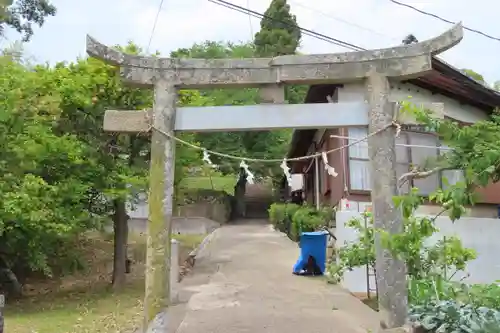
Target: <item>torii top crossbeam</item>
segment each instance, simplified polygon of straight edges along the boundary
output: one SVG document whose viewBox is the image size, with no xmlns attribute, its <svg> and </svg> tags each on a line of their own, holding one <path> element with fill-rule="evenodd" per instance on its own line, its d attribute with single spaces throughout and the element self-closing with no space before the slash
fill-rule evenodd
<svg viewBox="0 0 500 333">
<path fill-rule="evenodd" d="M 389 78 L 408 79 L 421 75 L 431 69 L 431 57 L 445 51 L 460 42 L 463 37 L 463 25 L 459 23 L 439 36 L 419 43 L 375 50 L 328 54 L 304 55 L 288 55 L 271 58 L 211 59 L 177 59 L 148 56 L 128 55 L 97 42 L 94 38 L 87 36 L 87 54 L 111 64 L 120 66 L 123 79 L 127 82 L 140 85 L 151 86 L 159 79 L 166 79 L 178 87 L 200 88 L 222 86 L 256 86 L 281 83 L 298 84 L 341 83 L 366 78 L 369 73 L 375 71 Z"/>
</svg>

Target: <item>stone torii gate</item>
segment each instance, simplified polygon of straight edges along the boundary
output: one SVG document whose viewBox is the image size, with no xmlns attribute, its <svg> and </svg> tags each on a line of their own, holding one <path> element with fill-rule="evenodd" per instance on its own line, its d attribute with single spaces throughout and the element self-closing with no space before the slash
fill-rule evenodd
<svg viewBox="0 0 500 333">
<path fill-rule="evenodd" d="M 150 332 L 167 332 L 167 311 L 170 301 L 169 286 L 171 222 L 173 209 L 175 142 L 171 137 L 178 131 L 221 131 L 266 130 L 284 128 L 325 128 L 368 125 L 369 132 L 382 131 L 369 138 L 369 151 L 372 167 L 372 201 L 375 227 L 395 234 L 402 231 L 400 214 L 394 206 L 392 198 L 396 194 L 395 129 L 391 127 L 395 114 L 395 108 L 388 98 L 390 91 L 389 80 L 404 80 L 417 77 L 432 70 L 431 57 L 456 45 L 463 37 L 462 25 L 458 24 L 438 37 L 419 43 L 384 49 L 332 54 L 278 56 L 273 58 L 225 59 L 176 59 L 127 55 L 106 46 L 87 36 L 87 54 L 119 67 L 124 81 L 133 85 L 154 88 L 154 108 L 149 111 L 105 111 L 104 131 L 133 133 L 152 131 L 150 178 L 147 263 L 144 312 L 144 329 Z M 376 266 L 380 308 L 383 320 L 389 328 L 401 326 L 406 319 L 407 303 L 406 274 L 404 264 L 382 249 L 380 240 L 376 240 Z M 283 84 L 301 84 L 344 83 L 365 80 L 366 92 L 366 103 L 327 103 L 300 105 L 285 105 Z M 200 89 L 198 88 L 260 87 L 261 101 L 267 105 L 176 108 L 178 88 Z"/>
</svg>

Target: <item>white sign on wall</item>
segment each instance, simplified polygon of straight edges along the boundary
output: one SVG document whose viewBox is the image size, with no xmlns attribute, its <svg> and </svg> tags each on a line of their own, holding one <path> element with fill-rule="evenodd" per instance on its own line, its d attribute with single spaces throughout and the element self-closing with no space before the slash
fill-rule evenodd
<svg viewBox="0 0 500 333">
<path fill-rule="evenodd" d="M 301 173 L 291 174 L 291 191 L 303 190 L 304 188 L 304 175 Z"/>
</svg>

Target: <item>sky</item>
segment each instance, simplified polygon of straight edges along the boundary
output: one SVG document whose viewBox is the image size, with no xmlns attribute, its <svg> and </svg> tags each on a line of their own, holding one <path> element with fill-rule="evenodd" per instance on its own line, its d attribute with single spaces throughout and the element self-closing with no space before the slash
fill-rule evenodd
<svg viewBox="0 0 500 333">
<path fill-rule="evenodd" d="M 56 17 L 49 17 L 43 27 L 35 30 L 35 34 L 31 41 L 24 46 L 25 53 L 33 60 L 40 62 L 74 61 L 80 56 L 85 56 L 85 35 L 89 34 L 101 42 L 110 45 L 125 44 L 130 40 L 146 49 L 152 36 L 150 52 L 158 51 L 163 55 L 168 55 L 172 50 L 208 40 L 237 42 L 251 40 L 260 27 L 259 20 L 212 3 L 207 0 L 164 0 L 154 34 L 152 29 L 161 0 L 51 0 L 58 10 Z M 292 11 L 296 16 L 300 26 L 368 49 L 388 47 L 399 44 L 407 34 L 412 33 L 421 41 L 438 35 L 449 28 L 449 24 L 397 5 L 387 0 L 289 0 Z M 464 25 L 500 38 L 500 25 L 496 24 L 500 3 L 490 0 L 399 0 L 423 10 L 439 15 L 452 21 L 462 21 Z M 483 75 L 489 84 L 500 79 L 500 66 L 497 58 L 500 53 L 500 42 L 466 31 L 463 41 L 452 49 L 442 54 L 443 59 L 458 68 L 470 68 Z M 303 53 L 328 53 L 345 52 L 349 50 L 309 36 L 303 36 L 301 47 Z M 269 5 L 271 0 L 228 0 L 233 3 L 263 13 Z M 8 32 L 6 40 L 0 41 L 0 46 L 6 46 L 20 38 L 14 32 Z"/>
</svg>

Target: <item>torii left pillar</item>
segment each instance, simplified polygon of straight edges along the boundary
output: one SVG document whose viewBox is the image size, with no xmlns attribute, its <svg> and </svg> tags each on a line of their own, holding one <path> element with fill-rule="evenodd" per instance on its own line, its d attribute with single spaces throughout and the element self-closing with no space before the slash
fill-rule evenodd
<svg viewBox="0 0 500 333">
<path fill-rule="evenodd" d="M 148 196 L 149 212 L 147 237 L 146 280 L 144 304 L 144 321 L 143 325 L 146 332 L 167 332 L 167 311 L 170 300 L 170 278 L 171 257 L 170 252 L 171 226 L 173 214 L 173 200 L 175 169 L 175 152 L 176 142 L 159 131 L 173 135 L 174 131 L 177 96 L 177 88 L 167 78 L 159 78 L 154 84 L 154 105 L 151 119 L 145 119 L 141 121 L 130 123 L 127 133 L 139 132 L 140 128 L 134 129 L 135 125 L 147 122 L 152 124 L 149 198 Z M 105 130 L 116 126 L 112 121 L 121 121 L 121 119 L 108 118 L 104 127 Z"/>
<path fill-rule="evenodd" d="M 152 329 L 151 324 L 160 332 L 166 332 L 167 326 L 167 311 L 170 300 L 170 287 L 169 274 L 171 255 L 170 236 L 173 211 L 173 197 L 175 170 L 175 148 L 176 144 L 173 139 L 161 133 L 155 129 L 160 129 L 170 134 L 174 134 L 175 115 L 177 95 L 177 88 L 165 79 L 161 79 L 155 83 L 154 92 L 153 126 L 151 142 L 150 181 L 149 203 L 148 240 L 146 264 L 147 269 L 144 305 L 144 327 L 148 327 L 148 332 Z"/>
</svg>

